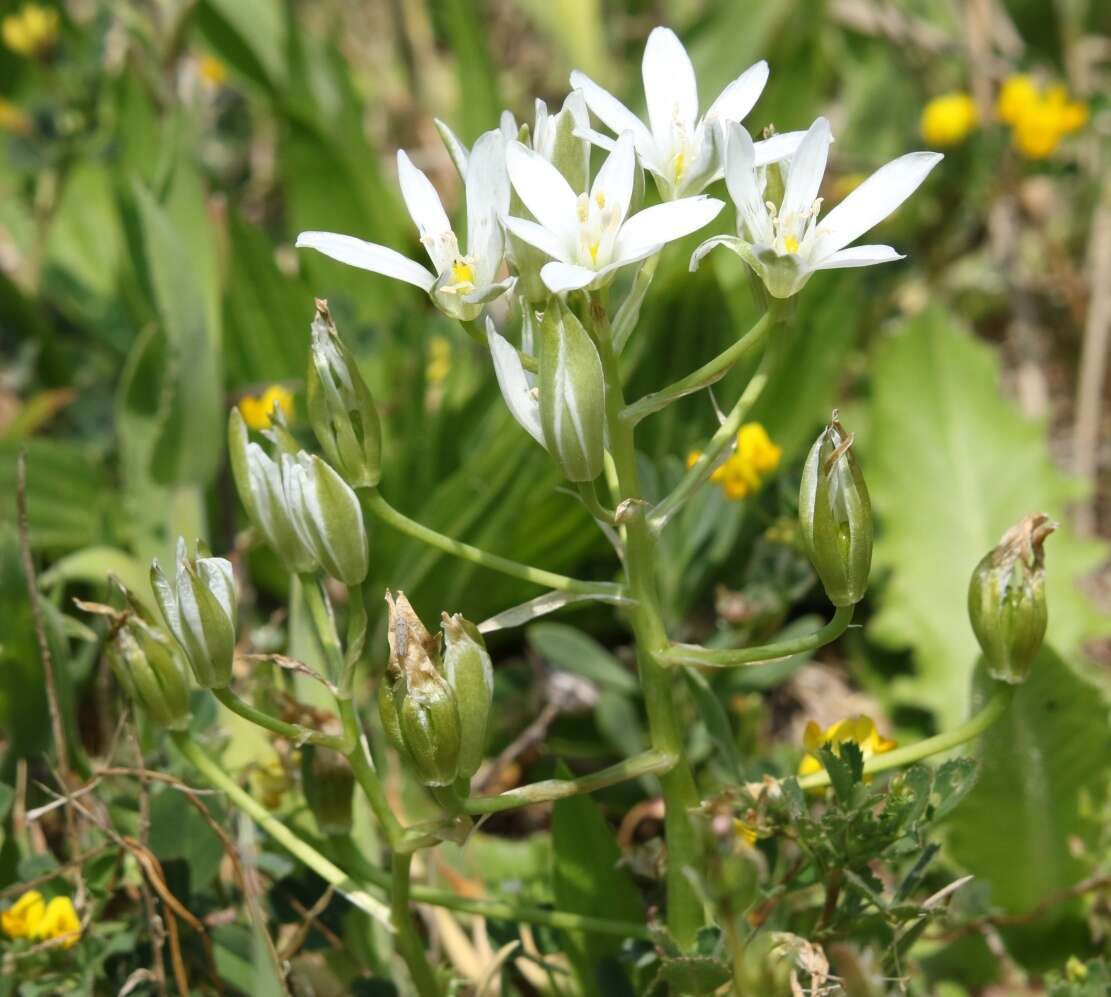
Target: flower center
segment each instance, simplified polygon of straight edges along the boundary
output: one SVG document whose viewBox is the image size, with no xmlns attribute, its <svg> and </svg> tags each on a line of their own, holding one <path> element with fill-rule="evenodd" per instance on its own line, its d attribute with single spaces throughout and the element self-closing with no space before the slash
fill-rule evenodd
<svg viewBox="0 0 1111 997">
<path fill-rule="evenodd" d="M 467 294 L 475 289 L 475 275 L 472 257 L 456 257 L 450 265 L 451 281 L 442 288 L 444 292 L 456 294 Z"/>
<path fill-rule="evenodd" d="M 785 236 L 784 245 L 787 252 L 793 254 L 798 252 L 799 248 L 799 241 L 794 235 Z"/>
<path fill-rule="evenodd" d="M 579 262 L 583 265 L 595 269 L 605 266 L 609 261 L 615 237 L 620 226 L 620 220 L 614 208 L 607 205 L 607 200 L 604 192 L 599 191 L 592 196 L 585 193 L 579 195 L 576 205 L 576 214 L 579 224 L 579 245 L 578 250 Z"/>
</svg>

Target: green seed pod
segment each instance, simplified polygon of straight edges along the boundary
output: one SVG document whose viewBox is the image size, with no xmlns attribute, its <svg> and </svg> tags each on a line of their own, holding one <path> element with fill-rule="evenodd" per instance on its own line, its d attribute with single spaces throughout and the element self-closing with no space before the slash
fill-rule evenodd
<svg viewBox="0 0 1111 997">
<path fill-rule="evenodd" d="M 327 459 L 352 488 L 371 487 L 380 481 L 381 443 L 381 428 L 375 404 L 353 358 L 340 338 L 325 301 L 317 299 L 315 316 L 311 326 L 312 343 L 307 378 L 307 395 L 310 423 Z"/>
<path fill-rule="evenodd" d="M 442 616 L 442 628 L 445 640 L 443 663 L 446 680 L 454 692 L 459 713 L 461 742 L 458 770 L 459 776 L 469 780 L 477 771 L 485 756 L 493 691 L 493 676 L 492 663 L 478 628 L 458 614 L 450 616 L 445 612 Z"/>
<path fill-rule="evenodd" d="M 1044 541 L 1057 527 L 1045 514 L 1036 514 L 1025 518 L 1006 532 L 998 545 L 979 562 L 971 577 L 968 598 L 970 621 L 985 658 L 989 674 L 997 680 L 1013 684 L 1024 683 L 1042 645 L 1047 625 L 1047 608 L 1044 587 Z"/>
<path fill-rule="evenodd" d="M 380 719 L 388 739 L 395 750 L 404 755 L 406 750 L 400 727 L 397 704 L 404 699 L 405 691 L 402 679 L 392 679 L 386 674 L 379 683 L 377 698 Z"/>
<path fill-rule="evenodd" d="M 230 681 L 236 641 L 237 598 L 231 563 L 222 557 L 188 556 L 184 539 L 179 537 L 176 554 L 176 573 L 172 582 L 163 572 L 157 560 L 152 563 L 151 584 L 167 627 L 182 649 L 198 684 L 205 688 L 225 688 Z"/>
<path fill-rule="evenodd" d="M 809 453 L 803 471 L 799 501 L 799 520 L 806 550 L 831 602 L 837 607 L 853 605 L 861 599 L 866 589 L 870 570 L 873 539 L 873 524 L 869 497 L 862 473 L 851 449 L 853 436 L 845 433 L 834 412 L 831 422 L 818 438 Z"/>
<path fill-rule="evenodd" d="M 106 648 L 109 663 L 126 693 L 150 718 L 155 725 L 175 730 L 185 730 L 190 723 L 189 686 L 187 674 L 172 642 L 157 630 L 133 615 L 119 626 Z"/>
<path fill-rule="evenodd" d="M 355 781 L 353 772 L 346 758 L 334 750 L 307 743 L 301 750 L 301 770 L 303 795 L 316 820 L 320 832 L 326 835 L 342 835 L 350 833 L 352 826 L 352 805 Z"/>
</svg>

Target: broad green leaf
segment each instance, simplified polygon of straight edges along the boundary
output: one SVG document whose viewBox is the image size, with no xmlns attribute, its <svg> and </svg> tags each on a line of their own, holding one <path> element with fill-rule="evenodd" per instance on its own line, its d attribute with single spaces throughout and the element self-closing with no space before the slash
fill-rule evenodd
<svg viewBox="0 0 1111 997">
<path fill-rule="evenodd" d="M 560 50 L 567 68 L 578 68 L 604 85 L 612 74 L 613 62 L 607 53 L 605 25 L 602 0 L 519 0 L 519 5 L 551 39 Z"/>
<path fill-rule="evenodd" d="M 1046 512 L 1064 524 L 1046 545 L 1049 641 L 1069 654 L 1093 632 L 1104 630 L 1076 583 L 1105 558 L 1105 545 L 1073 536 L 1064 515 L 1067 505 L 1083 494 L 1079 484 L 1055 468 L 1046 449 L 1044 424 L 1024 418 L 1000 393 L 998 363 L 990 348 L 974 339 L 944 311 L 935 307 L 905 324 L 878 352 L 873 377 L 874 397 L 869 414 L 870 431 L 859 438 L 864 470 L 880 526 L 872 577 L 890 569 L 890 578 L 879 592 L 880 611 L 869 627 L 869 636 L 890 646 L 914 649 L 917 673 L 894 683 L 895 699 L 934 710 L 945 727 L 967 716 L 969 675 L 979 652 L 967 620 L 966 595 L 971 570 L 1008 527 L 1030 512 Z"/>
<path fill-rule="evenodd" d="M 195 892 L 204 891 L 216 873 L 224 853 L 223 843 L 203 817 L 189 802 L 183 794 L 167 789 L 155 794 L 151 799 L 149 841 L 152 852 L 161 860 L 177 859 L 185 861 L 189 865 L 191 890 Z"/>
<path fill-rule="evenodd" d="M 635 692 L 638 687 L 637 681 L 601 644 L 572 626 L 556 623 L 536 623 L 526 628 L 526 637 L 533 648 L 559 668 L 588 678 L 604 687 L 627 694 Z"/>
<path fill-rule="evenodd" d="M 1097 688 L 1074 672 L 1048 647 L 1039 657 L 1027 682 L 1018 688 L 1013 703 L 999 721 L 983 735 L 979 745 L 980 774 L 975 786 L 948 818 L 950 852 L 957 861 L 991 887 L 991 902 L 1010 913 L 1027 913 L 1042 900 L 1082 879 L 1090 871 L 1070 850 L 1070 838 L 1098 847 L 1098 822 L 1111 773 L 1111 732 L 1108 703 Z M 981 704 L 993 690 L 981 667 L 977 671 L 974 697 Z"/>
<path fill-rule="evenodd" d="M 447 32 L 453 50 L 458 60 L 457 74 L 460 102 L 461 138 L 470 144 L 483 132 L 495 126 L 501 108 L 495 68 L 487 44 L 489 36 L 482 19 L 479 6 L 468 0 L 441 0 L 441 12 L 446 22 Z"/>
<path fill-rule="evenodd" d="M 247 77 L 267 88 L 280 90 L 286 76 L 286 52 L 288 29 L 284 5 L 280 0 L 205 0 L 198 7 L 198 21 L 207 38 L 225 60 Z"/>
<path fill-rule="evenodd" d="M 120 549 L 106 546 L 91 546 L 68 555 L 53 563 L 38 579 L 41 588 L 48 589 L 56 585 L 77 581 L 100 587 L 106 583 L 109 574 L 115 575 L 152 613 L 156 614 L 156 606 L 151 597 L 149 578 L 149 567 Z"/>
</svg>

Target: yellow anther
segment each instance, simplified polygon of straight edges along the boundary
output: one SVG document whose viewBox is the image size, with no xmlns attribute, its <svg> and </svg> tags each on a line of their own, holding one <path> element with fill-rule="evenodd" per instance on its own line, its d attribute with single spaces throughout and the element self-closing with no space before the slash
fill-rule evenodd
<svg viewBox="0 0 1111 997">
<path fill-rule="evenodd" d="M 467 285 L 473 286 L 475 278 L 473 267 L 469 262 L 458 258 L 451 266 L 452 284 L 456 286 Z"/>
<path fill-rule="evenodd" d="M 598 191 L 595 195 L 595 199 L 597 206 L 601 209 L 605 207 L 606 199 L 604 191 Z"/>
<path fill-rule="evenodd" d="M 680 151 L 675 156 L 673 162 L 673 169 L 675 180 L 679 181 L 682 177 L 685 170 L 686 160 L 686 155 L 684 151 Z"/>
<path fill-rule="evenodd" d="M 589 200 L 585 193 L 578 196 L 576 207 L 576 211 L 579 222 L 585 224 L 589 216 Z"/>
<path fill-rule="evenodd" d="M 596 241 L 589 244 L 588 249 L 593 264 L 597 266 L 597 259 L 600 247 L 600 243 Z"/>
<path fill-rule="evenodd" d="M 787 253 L 797 253 L 799 249 L 799 242 L 797 238 L 793 236 L 786 236 L 784 239 L 784 246 Z"/>
</svg>

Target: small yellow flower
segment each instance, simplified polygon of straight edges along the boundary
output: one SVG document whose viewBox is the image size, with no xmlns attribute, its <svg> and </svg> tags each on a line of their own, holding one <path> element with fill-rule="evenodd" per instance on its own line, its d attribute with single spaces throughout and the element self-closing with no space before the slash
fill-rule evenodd
<svg viewBox="0 0 1111 997">
<path fill-rule="evenodd" d="M 267 429 L 271 424 L 271 414 L 276 403 L 287 418 L 293 417 L 293 393 L 280 385 L 275 384 L 268 387 L 261 396 L 245 396 L 239 402 L 238 406 L 243 419 L 250 428 L 257 430 Z"/>
<path fill-rule="evenodd" d="M 60 947 L 69 949 L 79 941 L 81 933 L 81 924 L 71 899 L 65 896 L 58 896 L 49 901 L 41 918 L 32 930 L 31 937 L 36 940 L 64 939 Z"/>
<path fill-rule="evenodd" d="M 997 98 L 996 112 L 1001 122 L 1014 125 L 1024 113 L 1039 100 L 1039 91 L 1032 78 L 1024 74 L 1014 74 L 1005 81 Z"/>
<path fill-rule="evenodd" d="M 211 55 L 205 54 L 200 57 L 197 62 L 197 71 L 202 81 L 213 88 L 217 88 L 225 84 L 229 75 L 227 68 L 223 62 Z"/>
<path fill-rule="evenodd" d="M 997 113 L 1000 120 L 1011 125 L 1013 146 L 1026 158 L 1037 159 L 1047 158 L 1055 152 L 1062 138 L 1080 129 L 1088 119 L 1087 104 L 1070 100 L 1066 88 L 1059 84 L 1051 86 L 1043 92 L 1029 76 L 1017 75 L 1009 78 L 1002 87 L 997 103 Z"/>
<path fill-rule="evenodd" d="M 46 905 L 42 894 L 34 889 L 22 894 L 11 907 L 0 913 L 0 925 L 7 936 L 13 939 L 34 937 L 34 933 L 42 919 L 46 909 Z"/>
<path fill-rule="evenodd" d="M 822 765 L 817 754 L 824 744 L 829 743 L 834 754 L 840 757 L 842 744 L 851 741 L 858 745 L 865 760 L 890 751 L 896 747 L 898 743 L 880 735 L 872 719 L 864 715 L 841 720 L 824 730 L 814 721 L 808 722 L 803 739 L 807 753 L 800 762 L 797 775 L 804 776 L 822 771 Z"/>
<path fill-rule="evenodd" d="M 742 426 L 737 435 L 734 454 L 712 471 L 710 480 L 721 487 L 727 499 L 736 501 L 756 492 L 759 488 L 763 477 L 777 468 L 782 455 L 782 449 L 771 441 L 763 426 L 758 423 L 749 423 Z M 689 453 L 687 459 L 688 468 L 694 465 L 701 457 L 701 451 L 694 450 Z"/>
<path fill-rule="evenodd" d="M 920 121 L 920 129 L 923 139 L 930 145 L 944 147 L 952 146 L 958 144 L 977 126 L 979 118 L 975 102 L 969 94 L 962 92 L 951 92 L 934 98 L 928 102 L 923 110 Z"/>
<path fill-rule="evenodd" d="M 26 58 L 40 57 L 50 52 L 56 43 L 59 31 L 59 16 L 56 10 L 33 3 L 27 3 L 17 12 L 7 15 L 0 26 L 0 33 L 6 46 L 15 53 Z"/>
</svg>

